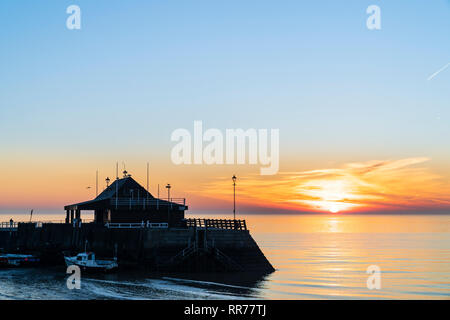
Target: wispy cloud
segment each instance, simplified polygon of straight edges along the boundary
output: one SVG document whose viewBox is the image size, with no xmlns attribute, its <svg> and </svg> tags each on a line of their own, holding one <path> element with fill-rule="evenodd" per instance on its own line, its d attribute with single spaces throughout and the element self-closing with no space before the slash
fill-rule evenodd
<svg viewBox="0 0 450 320">
<path fill-rule="evenodd" d="M 238 189 L 240 199 L 250 204 L 274 206 L 305 211 L 329 211 L 380 210 L 430 208 L 445 207 L 450 208 L 450 189 L 443 179 L 429 170 L 424 164 L 430 159 L 421 157 L 396 160 L 379 160 L 357 163 L 349 163 L 338 168 L 330 168 L 297 172 L 285 172 L 273 177 L 254 176 L 240 179 Z M 209 184 L 204 188 L 210 195 L 219 194 L 224 198 L 229 198 L 229 193 L 224 194 L 225 186 L 229 181 L 228 177 Z"/>
<path fill-rule="evenodd" d="M 431 75 L 429 76 L 427 80 L 429 81 L 431 80 L 440 73 L 446 69 L 450 66 L 450 62 L 448 63 L 440 69 Z"/>
</svg>

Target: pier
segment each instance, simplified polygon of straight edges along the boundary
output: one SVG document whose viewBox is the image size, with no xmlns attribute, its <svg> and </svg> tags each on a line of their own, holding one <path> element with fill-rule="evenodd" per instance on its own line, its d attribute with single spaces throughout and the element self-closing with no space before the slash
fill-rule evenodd
<svg viewBox="0 0 450 320">
<path fill-rule="evenodd" d="M 0 248 L 9 252 L 16 252 L 37 253 L 42 256 L 42 260 L 51 264 L 57 264 L 62 262 L 62 252 L 66 251 L 77 252 L 82 252 L 87 242 L 89 251 L 94 251 L 99 256 L 112 257 L 116 247 L 118 258 L 122 266 L 143 268 L 155 271 L 181 271 L 186 272 L 209 271 L 248 271 L 262 274 L 272 272 L 273 268 L 247 230 L 239 229 L 230 229 L 229 224 L 234 225 L 233 219 L 226 222 L 222 219 L 214 220 L 208 219 L 206 226 L 190 226 L 170 228 L 163 224 L 152 225 L 132 224 L 111 224 L 100 225 L 94 222 L 77 224 L 55 223 L 18 223 L 16 228 L 2 228 L 5 232 L 0 232 Z"/>
<path fill-rule="evenodd" d="M 65 206 L 66 219 L 59 222 L 6 222 L 0 224 L 0 248 L 9 252 L 30 252 L 40 255 L 42 261 L 51 264 L 62 263 L 63 252 L 79 253 L 85 250 L 86 244 L 88 250 L 95 252 L 97 256 L 112 257 L 116 252 L 120 267 L 141 268 L 162 272 L 169 271 L 195 272 L 206 271 L 233 272 L 251 272 L 257 274 L 265 274 L 275 271 L 251 236 L 245 220 L 227 219 L 203 219 L 185 218 L 185 212 L 188 208 L 185 199 L 168 198 L 167 200 L 155 198 L 127 174 L 122 179 L 118 179 L 93 200 Z M 94 210 L 94 221 L 89 221 L 82 218 L 82 210 Z"/>
</svg>

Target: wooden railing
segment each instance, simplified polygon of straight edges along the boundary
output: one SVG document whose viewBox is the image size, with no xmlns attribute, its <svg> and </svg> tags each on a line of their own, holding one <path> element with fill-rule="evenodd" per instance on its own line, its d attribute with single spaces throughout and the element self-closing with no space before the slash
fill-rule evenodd
<svg viewBox="0 0 450 320">
<path fill-rule="evenodd" d="M 247 230 L 246 224 L 245 220 L 220 219 L 196 219 L 190 218 L 185 220 L 187 227 L 205 228 L 218 229 L 241 230 Z"/>
</svg>

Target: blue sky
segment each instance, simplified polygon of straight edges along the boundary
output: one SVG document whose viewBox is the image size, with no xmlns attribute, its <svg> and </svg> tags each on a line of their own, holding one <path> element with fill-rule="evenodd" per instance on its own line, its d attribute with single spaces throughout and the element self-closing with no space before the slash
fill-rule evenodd
<svg viewBox="0 0 450 320">
<path fill-rule="evenodd" d="M 339 130 L 344 140 L 351 138 L 353 131 L 367 132 L 367 139 L 396 136 L 406 129 L 414 139 L 401 140 L 407 146 L 409 140 L 441 143 L 439 135 L 448 133 L 435 122 L 437 115 L 443 120 L 448 119 L 450 69 L 427 83 L 428 76 L 450 61 L 450 5 L 448 1 L 348 1 L 344 2 L 328 1 L 196 1 L 188 2 L 160 1 L 1 1 L 0 10 L 2 49 L 0 54 L 2 133 L 15 132 L 9 144 L 30 142 L 29 130 L 35 129 L 32 140 L 38 138 L 43 145 L 61 140 L 66 144 L 79 139 L 85 142 L 92 136 L 105 140 L 112 133 L 95 128 L 119 122 L 129 131 L 130 136 L 111 135 L 120 142 L 131 140 L 151 129 L 136 128 L 150 123 L 153 128 L 171 131 L 189 120 L 201 119 L 213 127 L 284 127 L 288 136 L 297 140 L 300 126 L 320 139 L 330 138 L 328 131 Z M 82 12 L 82 31 L 70 31 L 65 28 L 65 8 L 71 4 L 80 5 Z M 382 11 L 382 31 L 370 31 L 365 27 L 366 9 L 369 4 L 378 4 Z M 151 120 L 173 118 L 173 128 L 164 122 Z M 384 128 L 382 135 L 375 129 L 382 124 Z M 410 131 L 412 122 L 418 125 L 413 128 L 416 135 Z M 67 122 L 77 124 L 68 129 Z M 329 129 L 318 132 L 322 126 Z M 59 137 L 53 138 L 56 129 Z"/>
<path fill-rule="evenodd" d="M 192 128 L 193 120 L 203 120 L 205 127 L 230 128 L 279 128 L 281 139 L 282 170 L 291 170 L 305 158 L 325 163 L 330 160 L 343 162 L 423 156 L 432 158 L 435 165 L 447 170 L 450 158 L 449 135 L 450 68 L 427 82 L 429 76 L 450 61 L 450 1 L 443 1 L 200 1 L 17 1 L 3 0 L 0 4 L 0 138 L 3 156 L 10 164 L 16 157 L 28 154 L 41 159 L 69 153 L 75 157 L 110 158 L 113 164 L 117 158 L 158 156 L 168 161 L 171 146 L 170 133 L 177 128 Z M 74 3 L 82 10 L 82 29 L 71 31 L 66 28 L 66 8 Z M 371 31 L 366 28 L 366 8 L 372 4 L 380 5 L 382 30 Z"/>
</svg>

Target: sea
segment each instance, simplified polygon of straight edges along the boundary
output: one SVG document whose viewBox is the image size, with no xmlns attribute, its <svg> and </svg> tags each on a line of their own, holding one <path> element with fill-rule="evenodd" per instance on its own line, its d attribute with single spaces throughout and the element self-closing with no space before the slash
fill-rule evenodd
<svg viewBox="0 0 450 320">
<path fill-rule="evenodd" d="M 82 274 L 80 289 L 69 289 L 67 285 L 68 275 L 65 267 L 0 269 L 0 299 L 33 300 L 123 299 L 128 300 L 161 299 L 358 299 L 450 299 L 450 215 L 417 214 L 413 215 L 401 214 L 386 215 L 328 214 L 283 215 L 275 214 L 238 216 L 239 219 L 246 219 L 250 232 L 276 271 L 262 277 L 249 274 L 162 274 L 135 272 L 107 274 Z M 52 215 L 34 216 L 33 220 L 60 220 L 64 218 Z M 28 217 L 1 214 L 0 221 L 8 221 L 12 217 L 17 221 Z M 212 215 L 207 216 L 201 217 L 218 218 Z"/>
</svg>

